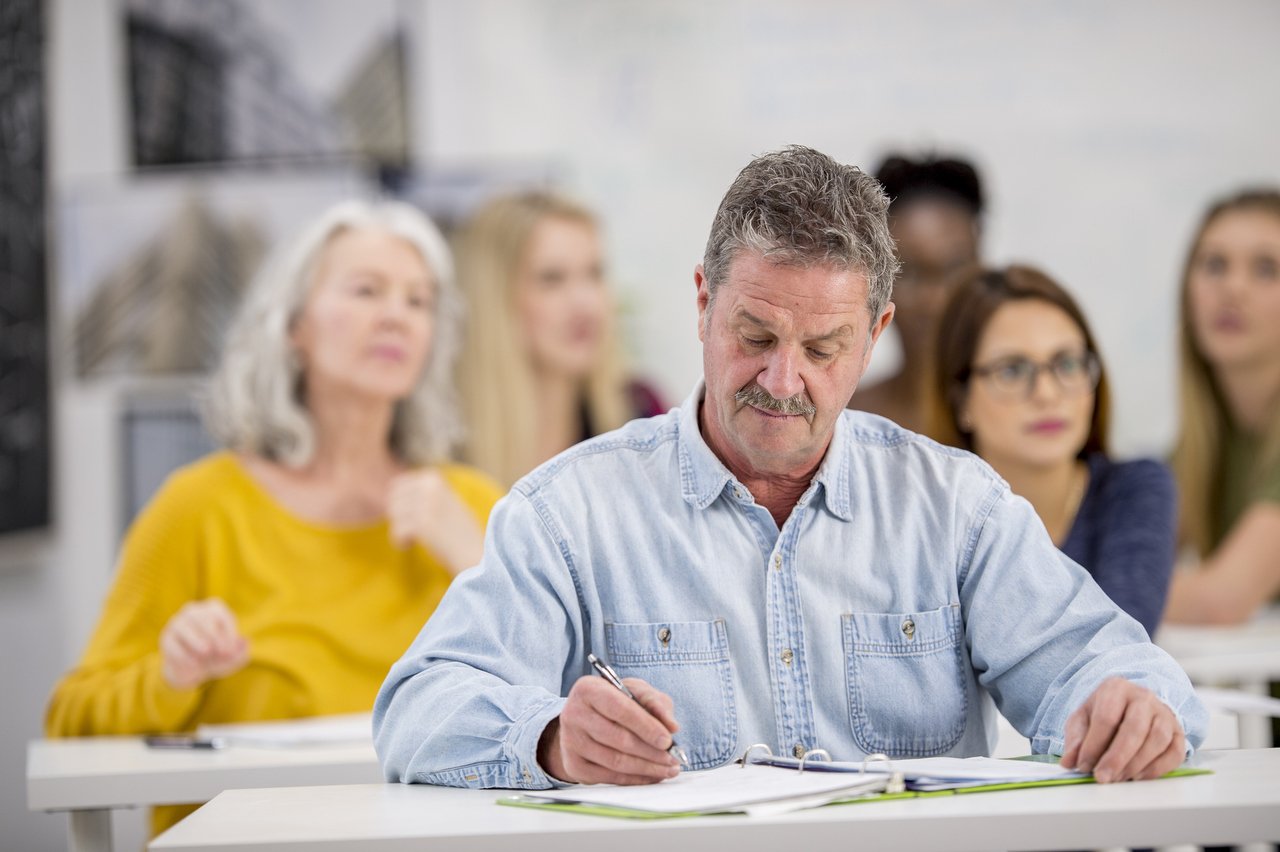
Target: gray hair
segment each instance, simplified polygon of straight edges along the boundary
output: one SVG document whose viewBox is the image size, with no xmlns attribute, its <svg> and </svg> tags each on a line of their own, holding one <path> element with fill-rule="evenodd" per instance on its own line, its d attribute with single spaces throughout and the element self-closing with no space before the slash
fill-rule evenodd
<svg viewBox="0 0 1280 852">
<path fill-rule="evenodd" d="M 453 381 L 453 365 L 458 347 L 462 305 L 456 289 L 451 255 L 441 232 L 417 209 L 403 202 L 385 201 L 373 203 L 353 200 L 339 203 L 322 214 L 291 243 L 276 251 L 256 276 L 229 331 L 219 369 L 212 380 L 204 407 L 206 426 L 217 441 L 227 447 L 264 456 L 295 468 L 308 462 L 316 450 L 313 421 L 303 401 L 301 368 L 290 342 L 290 332 L 311 291 L 318 259 L 329 242 L 340 233 L 352 229 L 378 229 L 405 240 L 419 252 L 435 278 L 435 322 L 427 361 L 414 391 L 396 404 L 389 444 L 394 455 L 411 466 L 444 461 L 460 436 L 461 428 Z"/>
<path fill-rule="evenodd" d="M 868 307 L 873 321 L 881 314 L 890 298 L 898 264 L 887 222 L 888 199 L 877 179 L 855 167 L 843 165 L 811 148 L 795 145 L 757 157 L 741 171 L 723 198 L 714 220 L 704 254 L 703 271 L 712 301 L 739 249 L 758 252 L 773 262 L 795 266 L 829 265 L 858 271 L 868 276 Z"/>
</svg>

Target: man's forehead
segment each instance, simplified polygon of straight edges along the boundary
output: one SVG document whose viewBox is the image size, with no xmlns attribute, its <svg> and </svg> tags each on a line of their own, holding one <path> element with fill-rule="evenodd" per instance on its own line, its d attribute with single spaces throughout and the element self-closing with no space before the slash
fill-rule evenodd
<svg viewBox="0 0 1280 852">
<path fill-rule="evenodd" d="M 780 307 L 766 300 L 746 298 L 739 299 L 730 312 L 730 322 L 773 331 L 788 330 L 808 338 L 833 338 L 854 336 L 865 323 L 865 309 L 830 311 L 812 311 L 794 308 Z"/>
</svg>

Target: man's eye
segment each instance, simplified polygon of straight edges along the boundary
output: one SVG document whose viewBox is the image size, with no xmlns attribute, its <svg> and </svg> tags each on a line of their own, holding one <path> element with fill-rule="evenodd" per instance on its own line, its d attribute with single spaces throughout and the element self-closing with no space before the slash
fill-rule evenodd
<svg viewBox="0 0 1280 852">
<path fill-rule="evenodd" d="M 743 339 L 746 344 L 753 347 L 760 348 L 768 345 L 769 341 L 766 339 L 759 339 L 744 337 Z"/>
<path fill-rule="evenodd" d="M 823 361 L 828 360 L 834 356 L 834 352 L 811 348 L 809 351 L 810 357 L 817 361 Z"/>
</svg>

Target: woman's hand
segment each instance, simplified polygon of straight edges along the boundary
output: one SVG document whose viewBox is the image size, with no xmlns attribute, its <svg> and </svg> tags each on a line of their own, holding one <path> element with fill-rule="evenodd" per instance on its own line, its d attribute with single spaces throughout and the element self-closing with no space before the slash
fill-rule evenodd
<svg viewBox="0 0 1280 852">
<path fill-rule="evenodd" d="M 400 547 L 406 547 L 415 542 L 439 556 L 451 574 L 455 575 L 479 562 L 482 553 L 483 533 L 475 516 L 453 491 L 438 470 L 426 469 L 399 475 L 393 479 L 388 496 L 388 514 L 393 542 Z"/>
<path fill-rule="evenodd" d="M 210 598 L 186 603 L 166 624 L 160 635 L 163 678 L 176 690 L 192 689 L 210 680 L 225 677 L 241 669 L 249 660 L 247 639 L 239 633 L 235 616 L 220 598 Z"/>
</svg>

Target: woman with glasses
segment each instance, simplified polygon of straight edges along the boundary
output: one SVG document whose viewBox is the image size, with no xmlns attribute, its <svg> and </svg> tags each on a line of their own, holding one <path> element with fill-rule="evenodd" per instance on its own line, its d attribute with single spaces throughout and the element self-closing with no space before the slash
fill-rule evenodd
<svg viewBox="0 0 1280 852">
<path fill-rule="evenodd" d="M 936 351 L 934 397 L 934 437 L 979 454 L 1008 482 L 1012 490 L 1030 502 L 1061 551 L 1085 568 L 1116 603 L 1153 634 L 1163 609 L 1175 555 L 1176 496 L 1171 474 L 1153 459 L 1116 463 L 1107 456 L 1109 391 L 1101 360 L 1084 316 L 1072 298 L 1044 273 L 1026 266 L 994 270 L 974 270 L 963 275 L 942 314 Z"/>
<path fill-rule="evenodd" d="M 1182 539 L 1200 558 L 1199 570 L 1180 572 L 1174 579 L 1166 616 L 1171 622 L 1236 623 L 1250 619 L 1262 606 L 1280 597 L 1280 400 L 1280 222 L 1280 189 L 1251 189 L 1216 203 L 1205 215 L 1186 262 L 1181 286 L 1180 369 L 1181 410 L 1180 431 L 1172 461 L 1182 497 L 1180 519 Z"/>
</svg>

